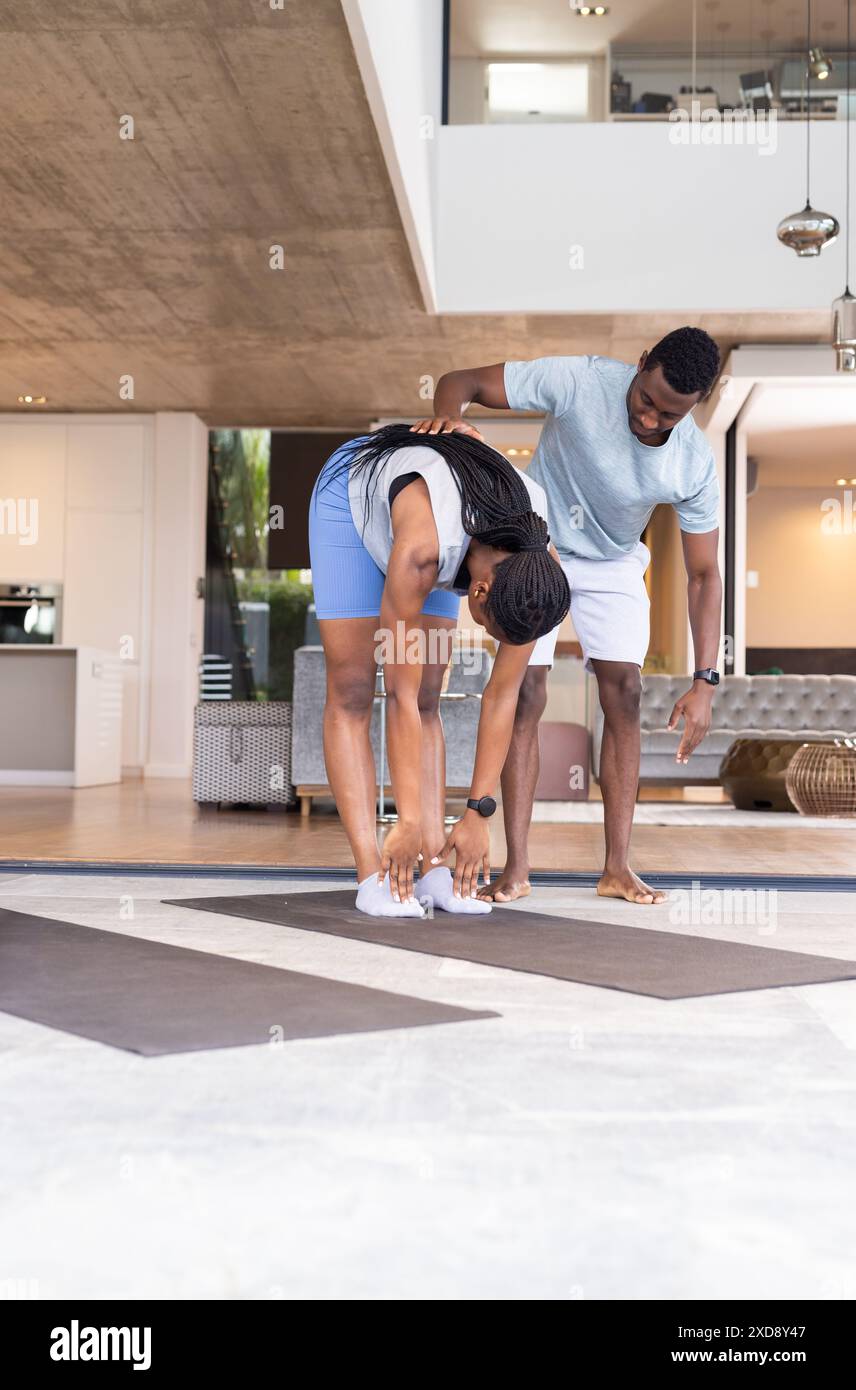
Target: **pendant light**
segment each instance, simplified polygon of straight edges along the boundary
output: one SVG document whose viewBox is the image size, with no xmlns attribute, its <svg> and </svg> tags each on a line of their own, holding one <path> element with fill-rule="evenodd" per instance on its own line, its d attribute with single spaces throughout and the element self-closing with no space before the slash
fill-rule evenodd
<svg viewBox="0 0 856 1390">
<path fill-rule="evenodd" d="M 810 105 L 812 66 L 810 60 L 806 72 L 806 204 L 803 210 L 783 218 L 777 229 L 778 238 L 784 245 L 793 249 L 799 257 L 817 257 L 824 247 L 834 241 L 840 229 L 837 220 L 831 215 L 812 208 L 810 201 L 810 151 L 811 109 Z M 807 0 L 808 51 L 811 55 L 811 0 Z"/>
<path fill-rule="evenodd" d="M 809 50 L 809 70 L 811 75 L 818 80 L 828 80 L 833 66 L 827 57 L 822 47 L 814 47 Z"/>
<path fill-rule="evenodd" d="M 851 88 L 851 0 L 847 0 L 847 99 L 845 147 L 846 153 L 846 165 L 845 186 L 846 194 L 845 217 L 846 236 L 845 243 L 845 291 L 833 304 L 833 345 L 836 356 L 836 371 L 844 373 L 856 373 L 856 299 L 849 289 L 851 220 L 851 204 L 850 181 L 851 176 L 850 147 L 852 93 Z"/>
</svg>

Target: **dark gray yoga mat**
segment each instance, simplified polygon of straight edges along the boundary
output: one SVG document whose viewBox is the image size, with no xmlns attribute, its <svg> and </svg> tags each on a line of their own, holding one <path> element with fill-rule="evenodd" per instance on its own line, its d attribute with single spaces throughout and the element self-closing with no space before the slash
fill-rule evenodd
<svg viewBox="0 0 856 1390">
<path fill-rule="evenodd" d="M 433 920 L 371 918 L 355 910 L 353 890 L 166 900 L 175 905 L 234 916 L 575 982 L 667 999 L 856 979 L 856 962 L 662 931 L 656 929 L 549 916 L 522 909 L 495 907 L 489 916 L 467 917 L 438 912 Z M 640 917 L 656 911 L 647 907 L 637 908 Z"/>
<path fill-rule="evenodd" d="M 496 1017 L 496 1013 L 470 1010 L 365 987 L 0 908 L 0 1010 L 65 1032 L 149 1056 L 295 1039 L 387 1030 Z"/>
</svg>

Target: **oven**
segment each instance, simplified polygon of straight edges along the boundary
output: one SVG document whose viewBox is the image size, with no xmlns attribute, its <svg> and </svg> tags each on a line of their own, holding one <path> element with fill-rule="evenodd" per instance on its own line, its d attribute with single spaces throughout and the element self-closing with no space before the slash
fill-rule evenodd
<svg viewBox="0 0 856 1390">
<path fill-rule="evenodd" d="M 61 640 L 62 585 L 52 583 L 39 583 L 21 582 L 0 584 L 0 644 L 58 644 Z"/>
</svg>

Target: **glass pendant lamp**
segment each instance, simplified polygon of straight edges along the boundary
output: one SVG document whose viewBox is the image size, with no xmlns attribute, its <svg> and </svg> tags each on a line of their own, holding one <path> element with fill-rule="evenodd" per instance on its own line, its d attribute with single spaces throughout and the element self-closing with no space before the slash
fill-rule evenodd
<svg viewBox="0 0 856 1390">
<path fill-rule="evenodd" d="M 810 106 L 812 67 L 809 61 L 806 71 L 806 203 L 803 209 L 787 216 L 780 221 L 777 230 L 778 239 L 801 257 L 815 257 L 836 238 L 840 229 L 837 219 L 830 214 L 816 210 L 811 205 L 810 198 L 811 110 Z M 807 0 L 808 49 L 811 54 L 811 0 Z"/>
</svg>

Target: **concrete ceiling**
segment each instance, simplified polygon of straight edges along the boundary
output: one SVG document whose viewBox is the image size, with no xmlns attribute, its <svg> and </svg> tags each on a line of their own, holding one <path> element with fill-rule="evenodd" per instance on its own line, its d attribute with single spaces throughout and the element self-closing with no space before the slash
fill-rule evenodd
<svg viewBox="0 0 856 1390">
<path fill-rule="evenodd" d="M 454 367 L 547 353 L 601 352 L 631 359 L 675 323 L 674 315 L 508 316 L 426 315 L 338 0 L 286 0 L 281 11 L 247 0 L 66 0 L 52 7 L 38 0 L 0 0 L 0 410 L 16 410 L 19 393 L 46 394 L 49 410 L 195 410 L 211 424 L 360 426 L 373 417 L 421 414 L 420 382 Z M 695 316 L 727 348 L 738 342 L 825 341 L 827 313 L 782 314 Z M 269 247 L 285 247 L 285 270 L 268 269 Z M 135 139 L 119 139 L 121 116 L 134 117 Z M 120 377 L 134 377 L 134 401 L 120 398 Z"/>
</svg>

